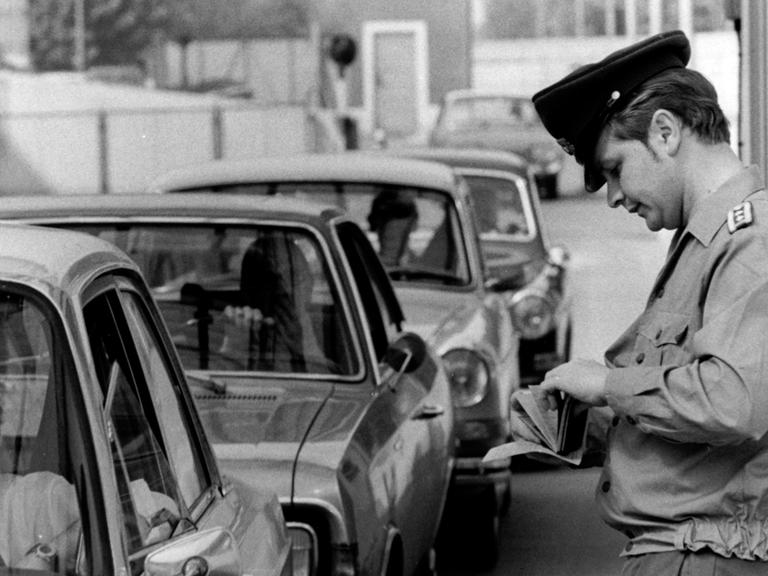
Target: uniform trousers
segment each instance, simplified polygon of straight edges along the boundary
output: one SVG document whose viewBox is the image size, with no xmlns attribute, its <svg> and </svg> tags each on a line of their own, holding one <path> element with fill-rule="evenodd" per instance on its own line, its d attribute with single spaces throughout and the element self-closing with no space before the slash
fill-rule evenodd
<svg viewBox="0 0 768 576">
<path fill-rule="evenodd" d="M 697 552 L 679 551 L 646 554 L 627 557 L 620 576 L 750 576 L 755 575 L 768 576 L 768 562 L 743 560 L 735 557 L 727 558 L 708 551 L 704 550 Z"/>
</svg>

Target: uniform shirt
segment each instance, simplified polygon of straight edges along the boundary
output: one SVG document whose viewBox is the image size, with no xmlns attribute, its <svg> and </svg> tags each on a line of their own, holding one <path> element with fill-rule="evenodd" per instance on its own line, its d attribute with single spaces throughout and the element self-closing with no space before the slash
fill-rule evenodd
<svg viewBox="0 0 768 576">
<path fill-rule="evenodd" d="M 630 555 L 659 551 L 709 549 L 727 557 L 768 560 L 768 334 L 768 199 L 756 168 L 746 169 L 697 203 L 685 227 L 677 231 L 643 313 L 606 352 L 607 377 L 606 398 L 615 415 L 608 433 L 608 452 L 597 491 L 598 504 L 605 521 L 631 538 L 623 554 Z M 739 226 L 731 232 L 727 224 L 729 212 Z M 747 200 L 752 208 L 752 221 L 744 217 Z"/>
</svg>

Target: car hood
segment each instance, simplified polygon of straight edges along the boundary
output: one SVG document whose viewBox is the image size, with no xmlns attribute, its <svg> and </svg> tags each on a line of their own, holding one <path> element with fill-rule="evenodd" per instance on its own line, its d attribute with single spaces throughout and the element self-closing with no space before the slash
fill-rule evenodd
<svg viewBox="0 0 768 576">
<path fill-rule="evenodd" d="M 272 490 L 282 498 L 295 495 L 297 488 L 292 481 L 296 467 L 310 467 L 317 471 L 312 475 L 333 477 L 343 458 L 364 408 L 364 401 L 346 397 L 336 388 L 363 387 L 363 383 L 337 385 L 328 381 L 216 375 L 192 372 L 190 378 L 197 407 L 204 427 L 223 471 L 249 484 Z M 213 377 L 218 387 L 195 385 L 196 376 L 206 379 Z"/>
<path fill-rule="evenodd" d="M 466 346 L 468 336 L 471 340 L 482 338 L 485 314 L 483 300 L 476 292 L 451 291 L 419 288 L 395 283 L 395 289 L 406 318 L 405 329 L 417 333 L 434 346 L 439 354 L 443 354 L 454 345 L 456 340 L 462 340 Z"/>
</svg>

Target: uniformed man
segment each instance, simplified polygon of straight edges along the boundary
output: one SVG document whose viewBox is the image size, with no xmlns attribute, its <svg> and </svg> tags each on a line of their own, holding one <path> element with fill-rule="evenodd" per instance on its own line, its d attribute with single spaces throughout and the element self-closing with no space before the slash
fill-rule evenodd
<svg viewBox="0 0 768 576">
<path fill-rule="evenodd" d="M 658 34 L 581 68 L 532 97 L 547 130 L 584 166 L 585 186 L 590 192 L 607 185 L 607 205 L 641 216 L 650 230 L 676 231 L 644 311 L 606 352 L 605 363 L 576 359 L 550 371 L 541 385 L 543 399 L 550 404 L 559 390 L 590 405 L 609 407 L 614 416 L 607 434 L 607 456 L 596 493 L 603 519 L 626 535 L 624 575 L 768 574 L 768 245 L 768 199 L 757 169 L 743 166 L 729 144 L 729 128 L 711 83 L 688 66 L 690 43 L 681 31 Z"/>
</svg>

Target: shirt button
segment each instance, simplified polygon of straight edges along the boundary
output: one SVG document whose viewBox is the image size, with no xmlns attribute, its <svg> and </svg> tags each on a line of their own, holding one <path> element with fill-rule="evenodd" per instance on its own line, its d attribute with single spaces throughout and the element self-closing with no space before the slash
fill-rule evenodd
<svg viewBox="0 0 768 576">
<path fill-rule="evenodd" d="M 620 419 L 618 416 L 614 416 L 612 420 L 612 426 L 615 427 L 619 425 Z"/>
<path fill-rule="evenodd" d="M 631 425 L 635 425 L 637 423 L 636 419 L 631 416 L 628 416 L 627 418 L 627 422 Z"/>
<path fill-rule="evenodd" d="M 626 546 L 625 545 L 625 550 L 628 552 L 632 550 L 633 546 L 633 542 L 628 542 Z"/>
<path fill-rule="evenodd" d="M 611 484 L 609 481 L 604 481 L 601 486 L 601 488 L 602 492 L 606 493 L 610 490 Z"/>
<path fill-rule="evenodd" d="M 636 362 L 637 364 L 641 364 L 644 360 L 645 358 L 645 354 L 642 352 L 636 356 Z"/>
</svg>

